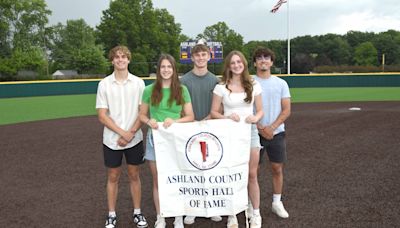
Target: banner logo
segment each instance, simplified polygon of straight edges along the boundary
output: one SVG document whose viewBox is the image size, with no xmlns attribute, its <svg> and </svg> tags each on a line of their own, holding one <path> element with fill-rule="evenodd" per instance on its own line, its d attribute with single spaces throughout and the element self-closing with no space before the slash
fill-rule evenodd
<svg viewBox="0 0 400 228">
<path fill-rule="evenodd" d="M 206 132 L 201 132 L 191 137 L 186 144 L 185 153 L 186 153 L 186 157 L 190 164 L 194 167 L 200 170 L 207 170 L 211 169 L 215 167 L 219 164 L 222 159 L 223 155 L 223 148 L 222 144 L 218 138 L 214 135 L 210 133 Z"/>
</svg>

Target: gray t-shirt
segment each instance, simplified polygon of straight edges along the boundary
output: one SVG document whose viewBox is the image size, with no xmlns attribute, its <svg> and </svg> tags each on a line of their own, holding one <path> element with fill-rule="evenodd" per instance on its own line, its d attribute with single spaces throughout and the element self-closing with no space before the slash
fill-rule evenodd
<svg viewBox="0 0 400 228">
<path fill-rule="evenodd" d="M 192 71 L 190 71 L 181 77 L 181 83 L 187 87 L 189 91 L 192 101 L 193 110 L 195 115 L 195 120 L 202 120 L 210 113 L 213 95 L 213 90 L 215 86 L 219 80 L 215 75 L 210 72 L 202 76 L 195 75 Z"/>
</svg>

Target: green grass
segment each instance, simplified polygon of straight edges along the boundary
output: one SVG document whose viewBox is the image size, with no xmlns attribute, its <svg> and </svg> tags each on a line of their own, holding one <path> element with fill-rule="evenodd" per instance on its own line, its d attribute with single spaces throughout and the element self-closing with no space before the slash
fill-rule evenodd
<svg viewBox="0 0 400 228">
<path fill-rule="evenodd" d="M 362 101 L 400 101 L 400 87 L 350 87 L 346 88 L 291 88 L 292 101 L 293 103 L 304 102 L 329 102 Z"/>
<path fill-rule="evenodd" d="M 8 98 L 0 99 L 0 125 L 23 122 L 70 117 L 93 115 L 96 114 L 95 103 L 96 95 L 92 94 L 87 95 L 76 95 L 54 96 L 33 97 L 15 98 Z"/>
<path fill-rule="evenodd" d="M 75 95 L 55 96 L 35 97 L 13 98 L 6 98 L 0 99 L 0 125 L 32 121 L 91 115 L 96 115 L 95 104 L 95 94 L 87 95 Z M 355 101 L 400 101 L 400 87 L 369 87 L 355 88 L 291 88 L 292 103 L 305 102 L 332 102 Z"/>
</svg>

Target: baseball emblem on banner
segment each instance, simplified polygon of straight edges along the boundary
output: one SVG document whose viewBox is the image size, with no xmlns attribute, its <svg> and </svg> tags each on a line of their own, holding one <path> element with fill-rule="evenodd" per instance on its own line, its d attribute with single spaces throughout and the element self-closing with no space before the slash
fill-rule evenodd
<svg viewBox="0 0 400 228">
<path fill-rule="evenodd" d="M 223 155 L 223 148 L 222 144 L 218 138 L 214 135 L 210 133 L 206 132 L 201 132 L 191 137 L 186 144 L 185 153 L 186 153 L 186 157 L 190 164 L 194 167 L 200 170 L 206 170 L 211 169 L 215 167 L 219 164 L 222 159 Z"/>
</svg>

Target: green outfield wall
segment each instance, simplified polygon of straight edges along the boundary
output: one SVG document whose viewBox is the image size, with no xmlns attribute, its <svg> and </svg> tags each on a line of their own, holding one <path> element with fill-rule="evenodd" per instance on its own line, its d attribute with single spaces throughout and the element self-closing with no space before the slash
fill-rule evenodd
<svg viewBox="0 0 400 228">
<path fill-rule="evenodd" d="M 400 73 L 381 73 L 377 74 L 308 74 L 290 75 L 277 75 L 286 80 L 291 88 L 324 87 L 400 87 Z M 0 98 L 24 97 L 39 96 L 62 95 L 85 94 L 92 94 L 96 93 L 98 83 L 100 79 L 89 79 L 85 80 L 60 80 L 38 81 L 12 82 L 0 82 Z M 145 77 L 144 79 L 146 85 L 150 84 L 155 78 Z"/>
</svg>

